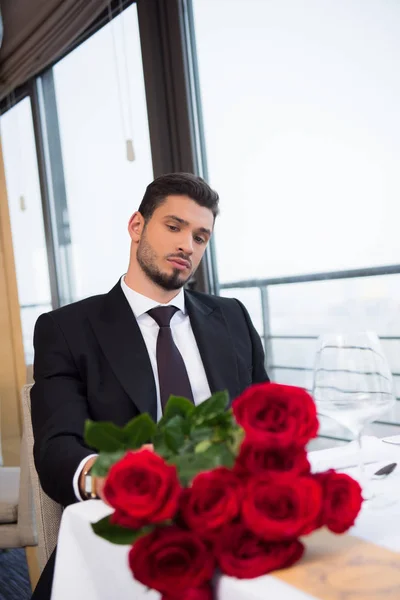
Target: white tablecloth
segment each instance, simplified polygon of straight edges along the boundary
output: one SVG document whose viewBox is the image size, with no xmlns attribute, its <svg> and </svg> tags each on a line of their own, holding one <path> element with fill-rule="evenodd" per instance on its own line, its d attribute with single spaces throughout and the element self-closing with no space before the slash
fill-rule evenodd
<svg viewBox="0 0 400 600">
<path fill-rule="evenodd" d="M 113 545 L 96 536 L 89 525 L 109 513 L 111 509 L 99 501 L 93 500 L 70 506 L 64 511 L 60 530 L 52 595 L 53 600 L 160 600 L 158 592 L 149 591 L 133 579 L 127 564 L 128 546 Z M 400 465 L 387 479 L 373 481 L 373 489 L 375 493 L 391 499 L 391 504 L 378 508 L 373 504 L 366 503 L 350 533 L 354 535 L 400 553 Z M 287 600 L 311 600 L 312 597 L 271 576 L 265 576 L 252 580 L 238 580 L 224 576 L 218 582 L 218 600 L 263 600 L 267 598 L 283 598 Z M 314 470 L 324 470 L 331 467 L 341 468 L 354 475 L 353 467 L 357 462 L 357 453 L 353 443 L 342 447 L 310 453 L 310 459 Z M 386 444 L 376 438 L 365 438 L 365 457 L 368 469 L 371 473 L 389 462 L 400 462 L 400 446 Z M 400 442 L 400 435 L 389 439 Z"/>
</svg>

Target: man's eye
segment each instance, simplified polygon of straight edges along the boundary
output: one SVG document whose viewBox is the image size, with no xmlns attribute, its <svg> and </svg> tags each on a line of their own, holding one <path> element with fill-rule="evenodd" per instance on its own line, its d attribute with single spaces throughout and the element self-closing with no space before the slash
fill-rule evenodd
<svg viewBox="0 0 400 600">
<path fill-rule="evenodd" d="M 200 244 L 204 244 L 205 242 L 206 241 L 202 238 L 198 236 L 197 236 L 194 238 L 196 242 Z"/>
<path fill-rule="evenodd" d="M 179 231 L 179 228 L 177 226 L 167 225 L 167 227 L 168 227 L 170 231 Z"/>
</svg>

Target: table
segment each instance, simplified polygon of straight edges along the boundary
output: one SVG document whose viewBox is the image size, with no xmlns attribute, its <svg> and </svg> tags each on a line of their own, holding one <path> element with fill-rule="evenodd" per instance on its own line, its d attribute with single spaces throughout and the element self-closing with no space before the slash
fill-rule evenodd
<svg viewBox="0 0 400 600">
<path fill-rule="evenodd" d="M 60 529 L 52 595 L 52 600 L 124 600 L 160 600 L 160 593 L 150 591 L 133 579 L 127 564 L 128 546 L 116 546 L 98 537 L 92 532 L 90 524 L 105 516 L 112 510 L 99 500 L 92 500 L 70 506 L 64 511 Z M 391 498 L 391 504 L 382 508 L 371 508 L 366 502 L 350 534 L 400 553 L 400 465 L 387 479 L 374 481 L 373 486 L 375 492 Z M 267 598 L 283 598 L 287 600 L 309 600 L 315 598 L 270 575 L 251 580 L 238 580 L 223 575 L 218 582 L 218 600 L 263 600 Z M 313 452 L 308 455 L 314 471 L 332 467 L 340 468 L 353 475 L 357 457 L 355 447 L 352 443 L 342 447 Z M 400 462 L 400 436 L 395 436 L 386 440 L 398 441 L 399 445 L 388 444 L 372 437 L 365 438 L 365 462 L 369 463 L 366 468 L 372 473 L 389 462 Z"/>
</svg>

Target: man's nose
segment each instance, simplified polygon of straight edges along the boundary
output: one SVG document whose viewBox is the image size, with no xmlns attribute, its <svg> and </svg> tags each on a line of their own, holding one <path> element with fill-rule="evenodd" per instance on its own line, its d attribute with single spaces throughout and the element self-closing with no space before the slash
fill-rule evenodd
<svg viewBox="0 0 400 600">
<path fill-rule="evenodd" d="M 193 254 L 193 239 L 192 235 L 184 235 L 179 241 L 179 246 L 178 250 L 184 253 L 189 256 Z"/>
</svg>

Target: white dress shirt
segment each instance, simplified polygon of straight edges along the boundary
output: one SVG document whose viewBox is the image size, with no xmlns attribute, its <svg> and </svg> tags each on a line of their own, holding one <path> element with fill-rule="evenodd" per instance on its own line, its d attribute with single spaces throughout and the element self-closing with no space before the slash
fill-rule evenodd
<svg viewBox="0 0 400 600">
<path fill-rule="evenodd" d="M 161 304 L 139 293 L 128 287 L 124 275 L 121 279 L 121 287 L 136 319 L 145 342 L 149 356 L 154 376 L 157 398 L 157 421 L 161 418 L 162 412 L 156 354 L 156 347 L 159 328 L 156 321 L 146 312 L 155 307 L 173 305 L 179 309 L 172 317 L 170 325 L 173 339 L 183 358 L 193 394 L 194 401 L 196 405 L 209 398 L 211 394 L 208 382 L 197 344 L 185 306 L 185 298 L 183 288 L 168 304 Z M 88 456 L 80 463 L 73 479 L 73 485 L 76 497 L 81 500 L 78 483 L 80 474 Z"/>
</svg>

